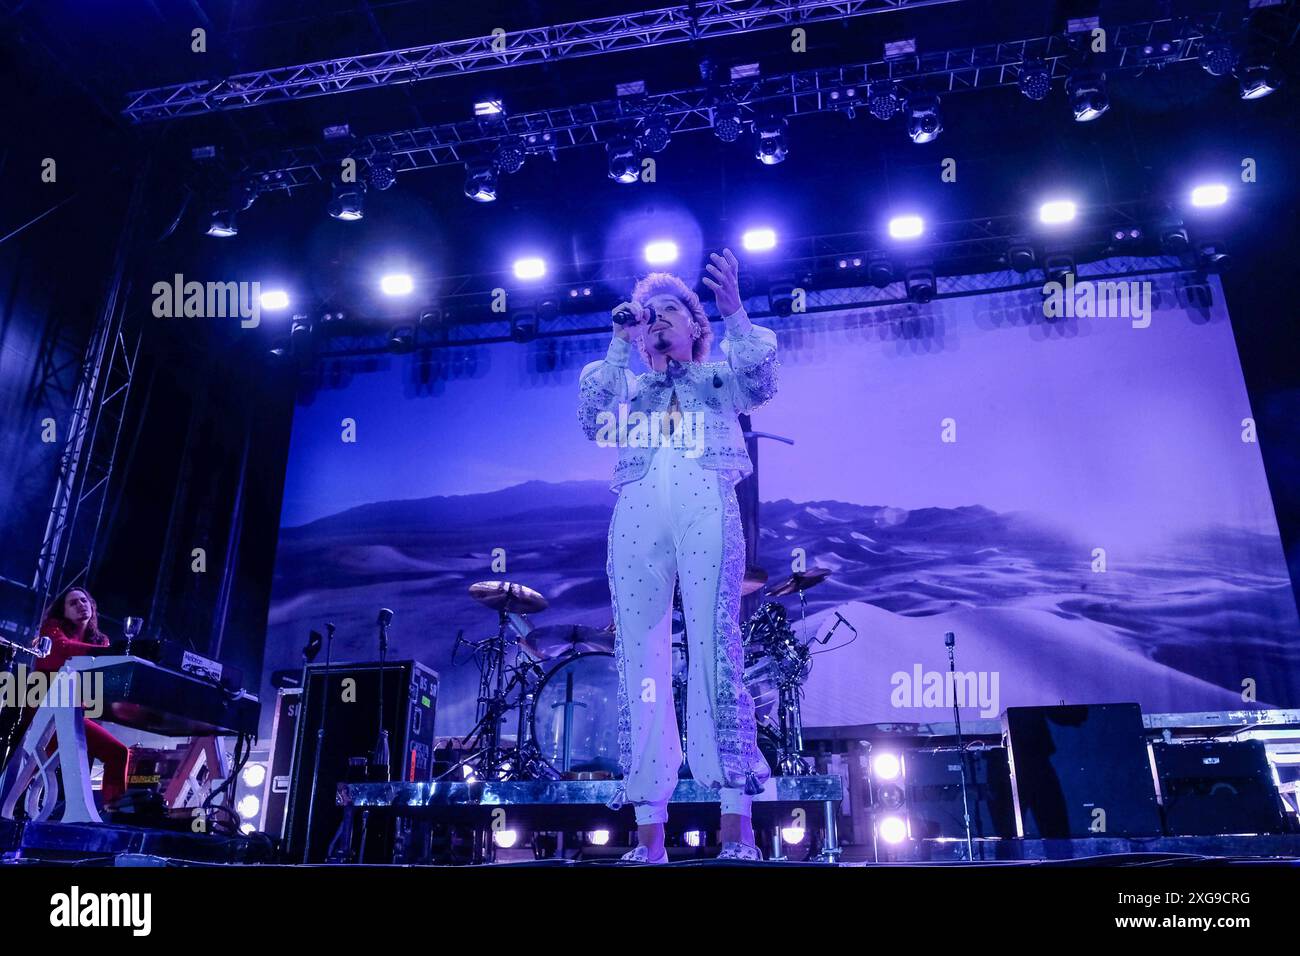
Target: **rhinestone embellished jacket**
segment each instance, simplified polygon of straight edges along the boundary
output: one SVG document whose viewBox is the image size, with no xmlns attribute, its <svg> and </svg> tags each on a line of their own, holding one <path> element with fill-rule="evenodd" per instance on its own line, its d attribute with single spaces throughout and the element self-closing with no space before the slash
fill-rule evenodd
<svg viewBox="0 0 1300 956">
<path fill-rule="evenodd" d="M 753 472 L 737 414 L 750 412 L 770 400 L 776 393 L 778 363 L 776 334 L 769 329 L 750 323 L 743 309 L 725 318 L 727 330 L 721 345 L 726 361 L 673 363 L 663 372 L 647 371 L 635 376 L 627 366 L 632 344 L 616 337 L 612 339 L 605 358 L 585 365 L 579 377 L 578 417 L 587 438 L 595 441 L 606 424 L 626 406 L 624 413 L 667 413 L 675 390 L 682 413 L 692 413 L 703 429 L 703 447 L 699 459 L 702 467 L 730 473 L 736 482 Z M 618 458 L 610 488 L 614 491 L 645 474 L 655 449 L 620 440 Z"/>
</svg>

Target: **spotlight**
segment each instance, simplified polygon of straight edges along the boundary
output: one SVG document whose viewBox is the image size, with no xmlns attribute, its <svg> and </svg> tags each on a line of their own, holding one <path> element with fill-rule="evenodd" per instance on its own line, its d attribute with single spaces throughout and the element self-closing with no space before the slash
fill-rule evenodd
<svg viewBox="0 0 1300 956">
<path fill-rule="evenodd" d="M 687 846 L 697 848 L 702 845 L 702 833 L 698 830 L 688 830 L 683 835 L 683 841 Z"/>
<path fill-rule="evenodd" d="M 1200 269 L 1207 273 L 1219 273 L 1225 271 L 1230 264 L 1231 259 L 1222 242 L 1218 241 L 1206 241 L 1198 244 L 1197 249 L 1197 258 Z"/>
<path fill-rule="evenodd" d="M 916 215 L 903 215 L 894 217 L 889 221 L 888 228 L 890 237 L 897 240 L 913 239 L 921 236 L 924 230 L 924 224 L 922 218 Z"/>
<path fill-rule="evenodd" d="M 407 354 L 414 351 L 415 345 L 415 331 L 410 325 L 404 325 L 396 328 L 392 331 L 388 344 L 389 351 L 398 354 Z"/>
<path fill-rule="evenodd" d="M 270 311 L 276 311 L 284 309 L 288 307 L 290 303 L 288 293 L 282 290 L 272 290 L 261 293 L 259 301 L 262 309 Z"/>
<path fill-rule="evenodd" d="M 1109 109 L 1109 101 L 1105 86 L 1105 72 L 1086 69 L 1075 69 L 1066 81 L 1066 90 L 1076 122 L 1087 122 L 1097 119 Z"/>
<path fill-rule="evenodd" d="M 1182 255 L 1189 249 L 1190 245 L 1188 234 L 1182 223 L 1178 221 L 1169 221 L 1161 225 L 1159 238 L 1162 250 L 1171 255 Z"/>
<path fill-rule="evenodd" d="M 739 106 L 733 103 L 720 104 L 714 108 L 714 127 L 715 133 L 720 140 L 727 143 L 735 142 L 743 134 L 743 122 Z"/>
<path fill-rule="evenodd" d="M 546 273 L 546 264 L 544 260 L 538 257 L 527 257 L 514 260 L 513 269 L 514 275 L 517 279 L 528 280 L 542 278 Z"/>
<path fill-rule="evenodd" d="M 292 321 L 290 336 L 290 351 L 296 355 L 302 355 L 309 351 L 312 339 L 313 326 L 311 320 L 305 315 L 295 315 Z"/>
<path fill-rule="evenodd" d="M 369 161 L 368 172 L 368 183 L 370 187 L 380 191 L 385 191 L 394 185 L 396 177 L 395 165 L 391 154 L 381 153 L 376 155 Z"/>
<path fill-rule="evenodd" d="M 895 816 L 890 816 L 881 820 L 877 828 L 880 838 L 889 844 L 898 844 L 907 838 L 907 824 L 902 818 Z"/>
<path fill-rule="evenodd" d="M 1049 95 L 1051 86 L 1051 75 L 1049 67 L 1042 59 L 1032 58 L 1024 61 L 1022 65 L 1018 82 L 1020 92 L 1031 100 L 1036 101 L 1042 101 Z"/>
<path fill-rule="evenodd" d="M 788 152 L 788 140 L 786 134 L 788 123 L 784 117 L 771 115 L 754 122 L 755 156 L 764 165 L 774 165 L 784 161 Z"/>
<path fill-rule="evenodd" d="M 1039 210 L 1039 221 L 1045 224 L 1056 225 L 1072 222 L 1076 218 L 1077 212 L 1077 205 L 1072 200 L 1051 200 L 1041 204 Z"/>
<path fill-rule="evenodd" d="M 1191 192 L 1190 200 L 1193 207 L 1207 207 L 1220 206 L 1226 203 L 1228 196 L 1228 188 L 1226 184 L 1218 183 L 1216 184 L 1205 184 L 1194 187 Z"/>
<path fill-rule="evenodd" d="M 495 116 L 503 113 L 503 101 L 498 99 L 492 100 L 479 101 L 474 104 L 474 116 Z"/>
<path fill-rule="evenodd" d="M 535 339 L 538 331 L 538 315 L 532 311 L 524 310 L 512 314 L 510 320 L 510 334 L 513 341 L 520 343 L 526 343 Z"/>
<path fill-rule="evenodd" d="M 646 121 L 642 127 L 640 134 L 640 140 L 649 151 L 655 153 L 661 152 L 669 145 L 671 138 L 671 131 L 667 121 L 662 117 L 655 117 Z"/>
<path fill-rule="evenodd" d="M 793 284 L 786 282 L 772 283 L 769 288 L 768 293 L 769 311 L 780 317 L 788 317 L 793 313 L 794 289 Z"/>
<path fill-rule="evenodd" d="M 895 272 L 892 262 L 886 257 L 875 257 L 868 260 L 867 269 L 867 275 L 872 284 L 878 288 L 885 288 L 895 281 Z"/>
<path fill-rule="evenodd" d="M 907 133 L 914 143 L 922 144 L 935 140 L 942 130 L 939 97 L 931 95 L 910 97 L 907 103 Z"/>
<path fill-rule="evenodd" d="M 653 265 L 665 265 L 676 261 L 678 257 L 678 248 L 676 243 L 670 240 L 656 240 L 646 244 L 644 248 L 644 258 L 647 263 Z"/>
<path fill-rule="evenodd" d="M 881 780 L 892 780 L 897 778 L 902 770 L 902 764 L 897 754 L 887 752 L 878 754 L 873 758 L 872 765 L 874 776 Z"/>
<path fill-rule="evenodd" d="M 608 845 L 610 838 L 610 831 L 606 830 L 596 830 L 588 832 L 587 837 L 588 841 L 593 845 L 600 846 Z"/>
<path fill-rule="evenodd" d="M 360 181 L 353 183 L 334 183 L 332 187 L 333 195 L 328 205 L 328 213 L 332 218 L 342 221 L 357 221 L 364 218 L 364 198 L 365 186 Z"/>
<path fill-rule="evenodd" d="M 639 180 L 641 164 L 637 142 L 633 137 L 620 136 L 613 139 L 607 144 L 608 166 L 608 176 L 619 183 L 630 184 Z"/>
<path fill-rule="evenodd" d="M 886 80 L 872 83 L 868 89 L 868 107 L 872 115 L 881 120 L 891 119 L 898 111 L 900 107 L 900 99 L 897 87 L 893 81 Z"/>
<path fill-rule="evenodd" d="M 1022 274 L 1028 272 L 1034 265 L 1036 257 L 1033 248 L 1029 243 L 1022 241 L 1012 242 L 1008 249 L 1007 258 L 1009 266 L 1015 271 Z"/>
<path fill-rule="evenodd" d="M 1255 100 L 1266 96 L 1278 89 L 1281 83 L 1280 73 L 1271 65 L 1257 62 L 1247 65 L 1238 64 L 1238 76 L 1240 96 L 1243 100 Z"/>
<path fill-rule="evenodd" d="M 497 182 L 498 176 L 496 166 L 490 162 L 481 161 L 467 165 L 467 174 L 463 192 L 470 199 L 480 202 L 491 202 L 497 199 Z"/>
<path fill-rule="evenodd" d="M 432 308 L 421 313 L 419 320 L 419 326 L 427 330 L 436 328 L 442 324 L 446 316 L 440 308 Z"/>
<path fill-rule="evenodd" d="M 905 288 L 910 301 L 920 304 L 926 304 L 934 299 L 937 289 L 937 281 L 933 269 L 922 267 L 909 270 L 905 278 Z"/>
<path fill-rule="evenodd" d="M 509 174 L 518 173 L 525 163 L 526 154 L 522 143 L 517 139 L 512 138 L 504 141 L 499 145 L 494 156 L 495 164 L 499 169 Z"/>
<path fill-rule="evenodd" d="M 1223 37 L 1206 42 L 1203 48 L 1200 59 L 1201 66 L 1212 76 L 1219 77 L 1227 76 L 1232 73 L 1236 65 L 1237 57 L 1231 42 Z"/>
<path fill-rule="evenodd" d="M 246 786 L 253 787 L 258 787 L 262 785 L 266 776 L 266 764 L 254 763 L 246 766 L 242 774 L 243 781 Z"/>
<path fill-rule="evenodd" d="M 774 230 L 766 227 L 747 230 L 742 237 L 742 246 L 748 251 L 765 251 L 773 249 L 776 244 L 776 234 Z"/>
<path fill-rule="evenodd" d="M 236 810 L 241 818 L 247 820 L 256 817 L 260 809 L 261 804 L 259 798 L 252 794 L 247 794 L 238 801 L 236 806 Z"/>
<path fill-rule="evenodd" d="M 206 230 L 206 235 L 216 237 L 232 237 L 238 234 L 238 230 L 235 210 L 228 208 L 223 208 L 212 211 L 209 224 Z"/>
<path fill-rule="evenodd" d="M 387 296 L 401 296 L 409 294 L 413 291 L 413 278 L 409 274 L 401 273 L 385 274 L 381 279 L 380 284 L 381 291 Z"/>
<path fill-rule="evenodd" d="M 803 827 L 788 826 L 782 828 L 782 838 L 787 844 L 796 845 L 802 842 L 805 836 L 806 832 Z"/>
<path fill-rule="evenodd" d="M 498 830 L 493 832 L 493 840 L 496 845 L 501 848 L 506 849 L 514 847 L 518 841 L 518 833 L 514 830 Z"/>
<path fill-rule="evenodd" d="M 1070 254 L 1062 252 L 1048 254 L 1045 258 L 1044 267 L 1045 276 L 1049 281 L 1064 284 L 1069 281 L 1071 276 L 1077 276 L 1077 268 L 1073 258 Z"/>
</svg>

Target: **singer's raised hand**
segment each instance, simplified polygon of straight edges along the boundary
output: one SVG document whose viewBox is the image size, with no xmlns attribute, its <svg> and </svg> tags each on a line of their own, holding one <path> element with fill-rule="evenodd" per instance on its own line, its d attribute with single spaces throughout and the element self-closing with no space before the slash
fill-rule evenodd
<svg viewBox="0 0 1300 956">
<path fill-rule="evenodd" d="M 737 259 L 730 249 L 726 247 L 722 254 L 714 253 L 709 257 L 711 261 L 705 268 L 711 274 L 702 277 L 703 283 L 714 291 L 719 313 L 723 317 L 733 314 L 740 309 L 741 303 L 738 285 L 739 264 Z"/>
</svg>

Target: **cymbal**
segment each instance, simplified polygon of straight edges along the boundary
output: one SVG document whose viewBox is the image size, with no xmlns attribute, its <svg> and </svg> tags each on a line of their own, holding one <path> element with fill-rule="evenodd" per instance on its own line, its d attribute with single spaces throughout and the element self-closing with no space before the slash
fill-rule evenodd
<svg viewBox="0 0 1300 956">
<path fill-rule="evenodd" d="M 742 596 L 746 596 L 762 588 L 768 579 L 768 574 L 762 567 L 750 566 L 745 569 L 741 591 Z"/>
<path fill-rule="evenodd" d="M 538 592 L 521 584 L 504 581 L 480 581 L 469 586 L 469 595 L 483 605 L 494 610 L 510 613 L 533 613 L 545 610 L 549 605 L 546 599 Z"/>
<path fill-rule="evenodd" d="M 545 627 L 535 628 L 519 640 L 519 644 L 531 655 L 538 660 L 551 660 L 567 654 L 594 652 L 611 653 L 614 648 L 614 633 L 611 627 L 601 628 L 579 625 L 553 625 Z"/>
<path fill-rule="evenodd" d="M 775 597 L 784 596 L 807 590 L 823 581 L 831 575 L 831 570 L 823 567 L 813 567 L 797 573 L 773 586 L 767 589 L 768 595 Z"/>
</svg>

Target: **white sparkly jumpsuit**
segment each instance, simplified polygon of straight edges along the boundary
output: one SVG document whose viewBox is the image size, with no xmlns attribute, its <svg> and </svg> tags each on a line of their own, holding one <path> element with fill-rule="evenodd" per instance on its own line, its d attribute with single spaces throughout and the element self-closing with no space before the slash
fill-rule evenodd
<svg viewBox="0 0 1300 956">
<path fill-rule="evenodd" d="M 687 441 L 652 440 L 656 447 L 620 450 L 618 496 L 609 528 L 607 569 L 616 629 L 615 651 L 619 674 L 619 742 L 623 784 L 609 806 L 633 803 L 638 824 L 666 822 L 668 802 L 678 782 L 682 753 L 673 696 L 671 618 L 675 580 L 680 584 L 689 659 L 686 709 L 687 763 L 696 782 L 720 791 L 721 812 L 750 816 L 753 795 L 761 793 L 772 772 L 758 749 L 753 700 L 743 683 L 743 653 L 738 617 L 746 550 L 734 484 L 752 470 L 735 416 L 764 402 L 775 392 L 775 335 L 744 320 L 746 334 L 728 333 L 726 362 L 671 364 L 667 372 L 647 372 L 633 379 L 626 371 L 626 347 L 617 338 L 606 359 L 583 369 L 579 415 L 587 427 L 596 412 L 611 412 L 621 403 L 646 412 L 678 404 L 684 413 L 694 412 L 705 450 Z"/>
</svg>

